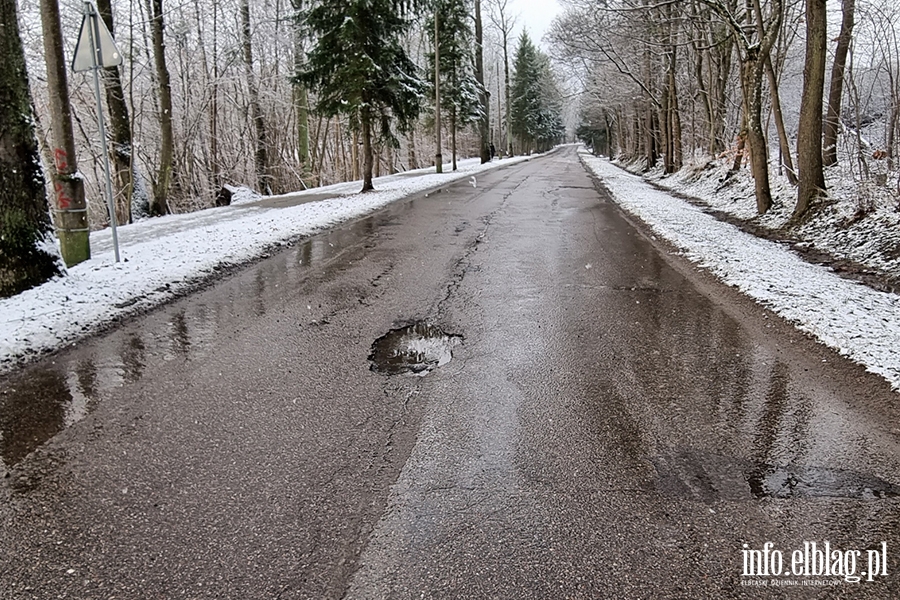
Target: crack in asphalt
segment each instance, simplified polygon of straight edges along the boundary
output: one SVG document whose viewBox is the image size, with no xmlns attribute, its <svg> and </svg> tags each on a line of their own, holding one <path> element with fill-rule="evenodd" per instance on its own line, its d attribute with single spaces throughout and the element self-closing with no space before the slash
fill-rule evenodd
<svg viewBox="0 0 900 600">
<path fill-rule="evenodd" d="M 499 206 L 481 219 L 483 225 L 474 239 L 467 245 L 463 254 L 454 264 L 453 271 L 444 296 L 437 304 L 435 312 L 439 319 L 443 313 L 445 304 L 450 301 L 454 294 L 460 287 L 464 279 L 472 267 L 471 258 L 485 239 L 490 228 L 498 214 L 502 212 L 507 206 L 509 197 L 527 181 L 528 176 L 516 183 L 515 187 L 504 194 Z"/>
</svg>

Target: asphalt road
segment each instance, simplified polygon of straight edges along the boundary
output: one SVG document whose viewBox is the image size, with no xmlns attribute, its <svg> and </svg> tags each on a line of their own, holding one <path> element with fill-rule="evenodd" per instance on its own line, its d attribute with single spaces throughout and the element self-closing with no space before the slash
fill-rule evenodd
<svg viewBox="0 0 900 600">
<path fill-rule="evenodd" d="M 885 385 L 695 268 L 627 219 L 579 163 L 573 148 L 540 158 L 419 196 L 285 250 L 196 293 L 0 380 L 0 598 L 238 598 L 558 598 L 895 597 L 900 596 L 900 424 L 897 395 Z M 887 573 L 853 585 L 842 577 L 744 577 L 744 550 L 779 550 L 786 568 L 805 542 L 828 543 L 846 568 L 859 549 L 858 575 L 887 543 Z M 372 344 L 390 331 L 419 322 L 448 335 L 420 342 L 450 361 L 427 372 L 390 375 L 370 369 Z"/>
</svg>

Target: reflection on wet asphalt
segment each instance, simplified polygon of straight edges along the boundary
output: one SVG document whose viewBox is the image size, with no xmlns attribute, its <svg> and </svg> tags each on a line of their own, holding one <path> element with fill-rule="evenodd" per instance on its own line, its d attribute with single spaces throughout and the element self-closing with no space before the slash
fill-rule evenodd
<svg viewBox="0 0 900 600">
<path fill-rule="evenodd" d="M 115 331 L 78 344 L 78 349 L 64 352 L 13 374 L 0 377 L 0 458 L 7 469 L 13 467 L 29 453 L 67 427 L 81 420 L 100 402 L 115 394 L 123 385 L 139 381 L 148 367 L 163 370 L 168 361 L 186 361 L 202 358 L 208 349 L 216 345 L 221 323 L 250 314 L 263 318 L 269 305 L 280 302 L 296 291 L 306 269 L 320 267 L 340 254 L 343 249 L 391 222 L 391 217 L 376 215 L 298 243 L 295 247 L 257 265 L 251 277 L 244 274 L 226 282 L 223 289 L 216 291 L 214 300 L 179 301 L 135 322 L 131 321 Z"/>
<path fill-rule="evenodd" d="M 896 395 L 884 384 L 690 265 L 628 221 L 587 175 L 570 148 L 546 157 L 479 176 L 477 189 L 463 181 L 297 244 L 183 299 L 0 379 L 0 453 L 6 474 L 0 477 L 0 598 L 553 598 L 894 597 L 900 586 L 900 412 Z M 889 548 L 889 574 L 875 581 L 811 589 L 749 589 L 741 575 L 743 545 L 793 551 L 809 540 L 847 549 Z"/>
</svg>

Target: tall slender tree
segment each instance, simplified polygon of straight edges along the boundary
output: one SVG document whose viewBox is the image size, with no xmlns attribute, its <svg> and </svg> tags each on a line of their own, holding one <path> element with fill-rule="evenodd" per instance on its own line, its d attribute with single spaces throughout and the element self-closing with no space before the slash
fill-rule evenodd
<svg viewBox="0 0 900 600">
<path fill-rule="evenodd" d="M 482 0 L 474 0 L 475 14 L 475 75 L 478 85 L 479 106 L 481 115 L 479 121 L 480 157 L 482 165 L 491 159 L 490 144 L 489 94 L 485 85 L 483 34 L 483 27 L 481 10 Z"/>
<path fill-rule="evenodd" d="M 481 118 L 482 114 L 479 100 L 483 87 L 479 85 L 473 73 L 474 64 L 470 8 L 468 0 L 439 0 L 435 5 L 434 21 L 427 29 L 432 32 L 432 43 L 437 51 L 428 55 L 429 71 L 440 73 L 440 95 L 441 109 L 449 118 L 449 130 L 451 138 L 452 170 L 457 170 L 457 132 L 460 125 L 470 124 Z"/>
<path fill-rule="evenodd" d="M 18 25 L 16 0 L 0 0 L 0 297 L 7 297 L 34 286 L 60 273 L 60 262 L 52 249 L 52 231 L 32 115 L 32 106 L 25 60 Z"/>
<path fill-rule="evenodd" d="M 149 207 L 147 198 L 134 198 L 134 172 L 136 165 L 133 158 L 132 141 L 132 134 L 129 113 L 125 98 L 119 67 L 103 69 L 103 77 L 112 138 L 111 151 L 115 173 L 115 179 L 121 200 L 117 204 L 117 218 L 119 224 L 131 222 L 134 213 L 145 214 Z M 115 36 L 115 32 L 111 0 L 97 0 L 97 8 L 109 31 Z"/>
<path fill-rule="evenodd" d="M 309 96 L 307 87 L 295 79 L 293 83 L 292 98 L 295 112 L 297 136 L 298 158 L 300 165 L 300 175 L 302 186 L 306 186 L 305 180 L 312 174 L 312 164 L 310 150 L 309 111 Z M 303 9 L 303 0 L 291 0 L 294 11 L 293 28 L 294 50 L 294 70 L 299 73 L 303 71 L 306 58 L 305 42 L 307 37 Z"/>
<path fill-rule="evenodd" d="M 72 266 L 90 258 L 90 248 L 86 201 L 83 178 L 78 173 L 74 132 L 72 125 L 71 108 L 66 71 L 68 66 L 65 60 L 58 0 L 41 0 L 40 4 L 52 133 L 54 163 L 51 169 L 55 202 L 56 224 L 63 258 L 68 266 Z"/>
<path fill-rule="evenodd" d="M 173 109 L 170 76 L 165 53 L 163 0 L 150 0 L 151 16 L 150 23 L 154 61 L 158 87 L 159 109 L 159 121 L 161 136 L 161 142 L 158 175 L 150 205 L 150 216 L 161 216 L 169 213 L 168 196 L 172 180 L 174 153 Z"/>
<path fill-rule="evenodd" d="M 255 165 L 259 190 L 266 195 L 272 195 L 272 178 L 269 172 L 269 165 L 268 134 L 259 96 L 259 91 L 254 71 L 251 20 L 249 0 L 241 0 L 240 8 L 242 27 L 242 50 L 245 72 L 249 93 L 250 110 L 255 132 Z"/>
<path fill-rule="evenodd" d="M 841 29 L 838 37 L 834 60 L 832 66 L 827 112 L 824 123 L 823 158 L 823 166 L 831 166 L 837 164 L 837 141 L 840 130 L 841 106 L 843 94 L 844 73 L 853 31 L 855 15 L 855 0 L 842 0 L 842 16 Z"/>
<path fill-rule="evenodd" d="M 742 133 L 749 144 L 751 165 L 755 186 L 755 193 L 758 213 L 762 214 L 768 211 L 772 204 L 768 164 L 768 145 L 762 123 L 762 85 L 766 62 L 781 29 L 784 9 L 782 0 L 772 0 L 768 12 L 764 16 L 757 0 L 746 0 L 741 20 L 735 13 L 735 8 L 722 0 L 705 0 L 731 27 L 739 42 L 738 47 L 741 52 L 741 66 L 740 75 L 743 103 L 743 118 L 746 123 L 746 134 Z"/>
<path fill-rule="evenodd" d="M 816 199 L 823 195 L 825 190 L 822 150 L 823 101 L 827 42 L 826 31 L 827 25 L 826 0 L 806 0 L 806 50 L 797 147 L 799 176 L 798 198 L 793 215 L 794 220 L 802 218 Z"/>
<path fill-rule="evenodd" d="M 307 14 L 307 23 L 316 38 L 306 66 L 298 75 L 298 80 L 318 92 L 317 110 L 327 116 L 345 114 L 351 117 L 352 126 L 362 134 L 363 150 L 363 192 L 375 189 L 372 183 L 374 156 L 373 146 L 379 140 L 392 144 L 398 143 L 392 129 L 393 121 L 402 132 L 419 115 L 425 85 L 416 72 L 416 68 L 404 50 L 401 39 L 410 26 L 407 3 L 390 0 L 321 0 Z"/>
<path fill-rule="evenodd" d="M 496 29 L 500 32 L 504 67 L 505 122 L 507 155 L 511 156 L 513 152 L 513 136 L 511 126 L 511 112 L 510 63 L 509 52 L 510 38 L 516 23 L 516 17 L 512 15 L 507 0 L 491 0 L 490 18 Z"/>
</svg>

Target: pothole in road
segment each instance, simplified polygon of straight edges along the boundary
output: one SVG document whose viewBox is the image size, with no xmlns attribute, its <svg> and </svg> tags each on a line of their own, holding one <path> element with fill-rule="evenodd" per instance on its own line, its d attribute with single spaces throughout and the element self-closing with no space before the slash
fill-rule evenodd
<svg viewBox="0 0 900 600">
<path fill-rule="evenodd" d="M 900 496 L 900 487 L 878 478 L 850 471 L 817 467 L 792 466 L 780 467 L 769 465 L 760 465 L 747 474 L 747 480 L 754 496 L 758 498 L 770 497 L 775 498 L 818 497 L 876 499 Z"/>
<path fill-rule="evenodd" d="M 390 375 L 394 375 L 409 372 L 424 376 L 435 368 L 445 365 L 452 359 L 452 349 L 461 343 L 463 336 L 446 333 L 434 326 L 424 322 L 417 322 L 401 328 L 393 329 L 373 343 L 369 358 L 372 370 Z"/>
</svg>

